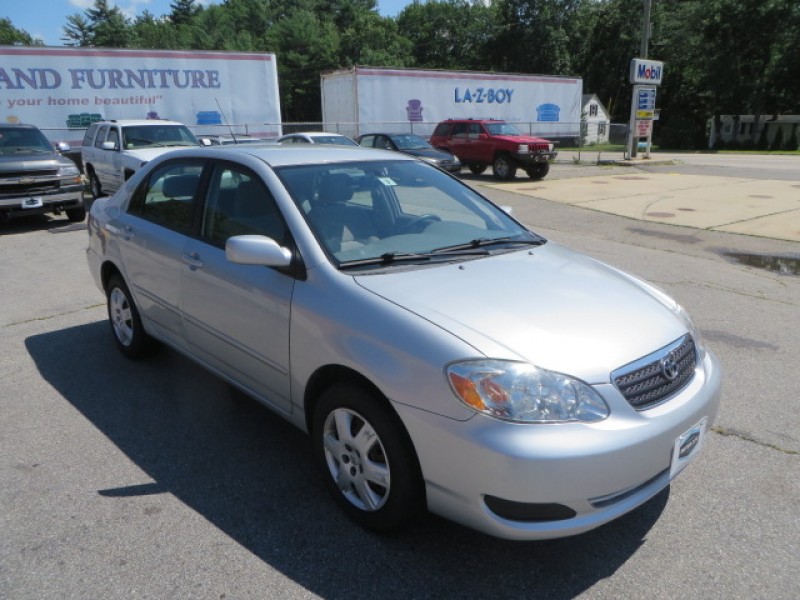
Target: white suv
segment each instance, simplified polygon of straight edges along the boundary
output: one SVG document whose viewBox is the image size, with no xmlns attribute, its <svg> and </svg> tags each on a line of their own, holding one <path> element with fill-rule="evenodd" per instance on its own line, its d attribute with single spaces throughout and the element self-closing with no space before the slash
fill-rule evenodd
<svg viewBox="0 0 800 600">
<path fill-rule="evenodd" d="M 199 141 L 185 125 L 179 122 L 162 120 L 109 120 L 95 122 L 89 126 L 84 137 L 81 154 L 85 174 L 90 182 L 91 192 L 94 198 L 116 191 L 139 168 L 154 158 L 176 147 L 201 145 Z"/>
</svg>

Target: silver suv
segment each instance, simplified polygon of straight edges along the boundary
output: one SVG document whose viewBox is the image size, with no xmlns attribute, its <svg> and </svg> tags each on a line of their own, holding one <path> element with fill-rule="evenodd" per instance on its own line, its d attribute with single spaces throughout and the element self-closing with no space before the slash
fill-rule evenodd
<svg viewBox="0 0 800 600">
<path fill-rule="evenodd" d="M 0 220 L 5 221 L 16 216 L 49 213 L 59 215 L 64 211 L 69 220 L 75 222 L 83 221 L 86 215 L 83 194 L 83 183 L 79 169 L 72 160 L 60 154 L 40 130 L 32 125 L 2 123 L 0 127 Z M 58 150 L 69 151 L 69 145 L 61 144 Z"/>
<path fill-rule="evenodd" d="M 142 166 L 154 158 L 176 147 L 195 146 L 201 145 L 192 132 L 183 123 L 163 120 L 109 120 L 95 122 L 87 129 L 83 142 L 81 153 L 84 171 L 89 181 L 92 195 L 96 198 L 119 189 L 130 176 Z"/>
</svg>

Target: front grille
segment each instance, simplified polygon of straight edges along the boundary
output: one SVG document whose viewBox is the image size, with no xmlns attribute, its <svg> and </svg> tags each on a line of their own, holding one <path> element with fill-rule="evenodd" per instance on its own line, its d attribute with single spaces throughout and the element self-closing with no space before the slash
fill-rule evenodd
<svg viewBox="0 0 800 600">
<path fill-rule="evenodd" d="M 51 169 L 24 170 L 12 171 L 0 171 L 0 179 L 14 179 L 19 178 L 42 177 L 55 177 L 58 173 L 57 169 L 49 168 Z"/>
<path fill-rule="evenodd" d="M 60 189 L 60 180 L 45 182 L 37 182 L 33 184 L 22 184 L 18 183 L 8 184 L 0 181 L 0 196 L 7 195 L 16 196 L 21 194 L 26 195 L 31 195 L 53 193 L 57 193 Z"/>
<path fill-rule="evenodd" d="M 691 336 L 687 335 L 646 357 L 618 369 L 612 373 L 612 381 L 629 403 L 638 410 L 645 410 L 661 403 L 684 388 L 693 377 L 697 361 L 695 344 Z"/>
</svg>

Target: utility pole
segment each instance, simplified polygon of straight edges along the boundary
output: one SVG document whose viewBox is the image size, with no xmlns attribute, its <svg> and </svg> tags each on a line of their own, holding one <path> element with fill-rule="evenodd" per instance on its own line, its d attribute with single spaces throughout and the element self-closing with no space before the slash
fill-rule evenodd
<svg viewBox="0 0 800 600">
<path fill-rule="evenodd" d="M 648 58 L 648 49 L 651 30 L 651 16 L 652 0 L 643 0 L 642 32 L 639 58 L 645 59 Z M 637 156 L 638 146 L 638 133 L 635 129 L 635 103 L 637 96 L 638 86 L 634 86 L 632 98 L 631 115 L 629 125 L 628 156 L 633 159 Z"/>
<path fill-rule="evenodd" d="M 648 58 L 648 52 L 649 40 L 651 36 L 651 10 L 652 0 L 643 0 L 644 4 L 642 28 L 642 37 L 641 41 L 640 54 L 639 58 Z"/>
</svg>

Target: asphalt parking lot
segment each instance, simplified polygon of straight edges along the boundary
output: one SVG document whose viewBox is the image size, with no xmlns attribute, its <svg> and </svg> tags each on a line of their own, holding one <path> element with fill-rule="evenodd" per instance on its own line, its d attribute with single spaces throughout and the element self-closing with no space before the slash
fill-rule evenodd
<svg viewBox="0 0 800 600">
<path fill-rule="evenodd" d="M 142 363 L 127 362 L 115 349 L 106 323 L 104 298 L 91 279 L 85 263 L 86 227 L 46 216 L 0 225 L 0 382 L 0 599 L 114 598 L 656 598 L 797 599 L 800 595 L 800 375 L 795 365 L 800 343 L 800 242 L 738 232 L 718 224 L 693 226 L 664 217 L 650 218 L 634 207 L 692 195 L 681 187 L 658 193 L 643 186 L 648 180 L 692 175 L 689 185 L 705 187 L 702 202 L 719 187 L 701 176 L 742 179 L 742 168 L 696 164 L 634 168 L 582 166 L 567 162 L 554 165 L 551 180 L 496 185 L 489 177 L 464 178 L 544 236 L 642 276 L 668 291 L 689 309 L 726 371 L 722 409 L 702 455 L 664 492 L 629 515 L 588 534 L 551 542 L 515 543 L 492 539 L 429 515 L 412 530 L 383 538 L 356 528 L 336 509 L 313 470 L 306 436 L 171 350 Z M 800 182 L 781 175 L 767 167 L 749 166 L 747 195 L 777 195 L 787 230 L 798 227 L 790 193 Z M 598 188 L 609 196 L 576 202 L 575 198 Z M 683 202 L 648 212 L 680 214 Z M 721 212 L 710 202 L 707 214 Z"/>
</svg>

